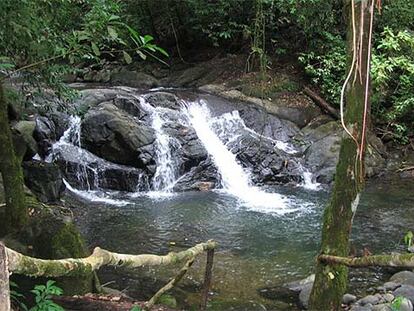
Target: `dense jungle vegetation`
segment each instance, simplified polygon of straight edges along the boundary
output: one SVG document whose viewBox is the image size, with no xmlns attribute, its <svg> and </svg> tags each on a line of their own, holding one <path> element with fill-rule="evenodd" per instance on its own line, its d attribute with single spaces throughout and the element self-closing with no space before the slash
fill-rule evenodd
<svg viewBox="0 0 414 311">
<path fill-rule="evenodd" d="M 35 80 L 42 76 L 57 87 L 60 75 L 76 68 L 67 64 L 76 64 L 78 68 L 93 63 L 99 64 L 106 60 L 123 59 L 127 64 L 136 58 L 144 60 L 149 58 L 169 62 L 168 54 L 178 57 L 182 53 L 198 54 L 204 49 L 213 48 L 223 52 L 235 53 L 242 51 L 246 54 L 247 64 L 246 69 L 260 69 L 264 71 L 275 62 L 282 62 L 287 59 L 300 63 L 307 78 L 320 89 L 323 96 L 332 106 L 338 106 L 341 81 L 344 76 L 347 61 L 345 40 L 346 34 L 346 23 L 342 1 L 302 0 L 210 0 L 161 1 L 71 0 L 17 1 L 3 0 L 0 5 L 1 18 L 0 33 L 0 54 L 4 69 L 13 67 L 17 68 L 51 58 L 60 60 L 48 66 L 36 66 L 37 74 L 26 77 Z M 372 101 L 372 112 L 375 125 L 381 137 L 404 144 L 408 143 L 413 134 L 413 118 L 414 100 L 411 92 L 414 86 L 414 5 L 413 1 L 393 0 L 384 0 L 376 17 L 373 42 L 372 77 L 373 96 Z"/>
</svg>

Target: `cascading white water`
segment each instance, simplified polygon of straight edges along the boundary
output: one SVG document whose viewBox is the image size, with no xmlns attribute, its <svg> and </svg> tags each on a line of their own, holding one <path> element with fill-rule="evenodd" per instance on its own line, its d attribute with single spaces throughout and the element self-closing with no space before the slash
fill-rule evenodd
<svg viewBox="0 0 414 311">
<path fill-rule="evenodd" d="M 159 112 L 153 110 L 152 117 L 152 126 L 155 132 L 156 140 L 155 139 L 156 156 L 156 160 L 157 166 L 155 174 L 153 178 L 153 189 L 156 191 L 172 192 L 172 187 L 174 186 L 176 179 L 176 166 L 173 159 L 171 152 L 171 146 L 172 142 L 170 136 L 165 133 L 163 129 L 164 121 L 161 116 Z"/>
<path fill-rule="evenodd" d="M 211 121 L 213 130 L 224 143 L 228 144 L 237 139 L 243 129 L 248 132 L 252 135 L 264 139 L 266 139 L 272 142 L 276 148 L 283 151 L 288 154 L 295 154 L 299 152 L 292 146 L 288 143 L 272 139 L 270 137 L 264 136 L 247 127 L 243 120 L 240 116 L 238 111 L 233 111 L 230 113 L 226 113 L 222 115 L 218 118 L 216 118 Z M 304 188 L 310 190 L 320 190 L 320 184 L 313 180 L 313 174 L 309 170 L 299 163 L 298 163 L 301 175 L 302 173 L 303 181 L 298 185 Z"/>
<path fill-rule="evenodd" d="M 147 194 L 155 198 L 169 196 L 172 192 L 174 186 L 177 179 L 177 171 L 176 162 L 171 152 L 172 146 L 179 143 L 174 138 L 165 133 L 163 127 L 166 121 L 167 110 L 170 109 L 159 107 L 154 107 L 146 102 L 145 98 L 141 96 L 133 96 L 139 100 L 142 107 L 150 114 L 152 122 L 152 127 L 155 133 L 155 153 L 156 171 L 153 178 L 152 185 L 153 192 Z"/>
<path fill-rule="evenodd" d="M 79 164 L 76 172 L 76 176 L 79 181 L 86 184 L 88 190 L 99 189 L 99 178 L 98 169 L 90 166 L 85 150 L 81 148 L 81 118 L 78 116 L 70 116 L 68 129 L 64 133 L 60 139 L 52 147 L 52 152 L 45 161 L 51 162 L 58 152 L 64 148 L 73 147 L 76 151 L 78 155 Z M 88 170 L 92 172 L 94 176 L 92 185 L 90 178 L 88 174 Z"/>
<path fill-rule="evenodd" d="M 277 193 L 269 193 L 251 185 L 250 176 L 236 160 L 235 155 L 231 153 L 212 128 L 210 124 L 212 119 L 208 107 L 202 102 L 198 103 L 195 102 L 191 103 L 187 103 L 183 109 L 183 111 L 196 132 L 198 137 L 213 160 L 219 171 L 223 188 L 226 192 L 238 198 L 244 203 L 252 208 L 262 209 L 277 209 L 281 213 L 289 211 L 288 205 L 288 199 Z"/>
</svg>

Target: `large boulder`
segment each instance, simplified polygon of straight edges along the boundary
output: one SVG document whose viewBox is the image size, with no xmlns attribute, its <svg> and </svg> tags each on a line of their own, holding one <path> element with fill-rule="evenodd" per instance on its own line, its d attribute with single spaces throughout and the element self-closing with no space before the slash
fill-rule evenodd
<svg viewBox="0 0 414 311">
<path fill-rule="evenodd" d="M 316 177 L 316 181 L 323 183 L 332 183 L 337 163 L 339 159 L 339 154 L 342 136 L 346 134 L 338 121 L 331 121 L 329 122 L 320 124 L 319 122 L 313 123 L 303 129 L 304 136 L 299 139 L 304 141 L 308 146 L 305 152 L 305 161 L 306 167 L 310 168 Z M 379 175 L 385 167 L 385 148 L 380 140 L 374 135 L 370 133 L 367 138 L 368 142 L 366 152 L 366 171 L 368 177 Z"/>
<path fill-rule="evenodd" d="M 112 74 L 111 77 L 111 82 L 116 85 L 120 85 L 127 86 L 135 88 L 143 89 L 147 89 L 157 87 L 160 85 L 159 81 L 151 75 L 141 72 L 126 70 L 122 70 Z"/>
<path fill-rule="evenodd" d="M 153 143 L 155 139 L 153 129 L 145 123 L 134 118 L 112 104 L 106 103 L 102 103 L 88 112 L 85 117 L 82 123 L 82 146 L 97 155 L 107 160 L 115 163 L 127 165 L 139 168 L 144 168 L 152 162 L 154 157 Z"/>
<path fill-rule="evenodd" d="M 117 164 L 111 163 L 100 158 L 87 151 L 68 144 L 65 144 L 58 147 L 56 151 L 56 161 L 61 169 L 67 181 L 72 185 L 79 189 L 92 190 L 104 189 L 133 192 L 139 190 L 148 190 L 145 186 L 148 179 L 146 172 L 140 169 Z"/>
<path fill-rule="evenodd" d="M 59 201 L 65 189 L 62 178 L 59 168 L 55 164 L 36 161 L 27 161 L 23 163 L 23 167 L 25 183 L 31 191 L 35 194 L 39 201 L 46 203 L 55 203 Z"/>
<path fill-rule="evenodd" d="M 16 153 L 16 155 L 24 160 L 30 160 L 37 152 L 37 145 L 36 141 L 33 136 L 35 129 L 36 123 L 33 121 L 20 121 L 13 125 L 12 129 L 13 141 Z"/>
</svg>

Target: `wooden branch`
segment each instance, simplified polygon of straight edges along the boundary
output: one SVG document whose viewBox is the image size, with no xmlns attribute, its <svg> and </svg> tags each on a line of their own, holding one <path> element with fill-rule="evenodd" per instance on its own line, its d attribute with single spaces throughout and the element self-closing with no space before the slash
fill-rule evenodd
<svg viewBox="0 0 414 311">
<path fill-rule="evenodd" d="M 212 277 L 212 272 L 214 256 L 214 249 L 211 249 L 207 251 L 207 258 L 205 274 L 203 287 L 201 297 L 200 311 L 205 311 L 207 307 L 208 297 L 208 296 L 210 289 Z"/>
<path fill-rule="evenodd" d="M 172 279 L 154 295 L 146 304 L 145 309 L 147 310 L 151 310 L 151 309 L 156 303 L 163 294 L 173 288 L 182 278 L 187 272 L 193 263 L 195 258 L 193 257 L 188 260 L 184 266 L 179 272 L 176 277 Z"/>
<path fill-rule="evenodd" d="M 6 249 L 3 243 L 4 242 L 0 242 L 0 311 L 10 311 L 10 294 L 9 279 L 9 275 L 8 262 L 6 254 Z"/>
<path fill-rule="evenodd" d="M 330 264 L 341 264 L 350 267 L 367 267 L 371 266 L 392 267 L 410 268 L 414 268 L 414 254 L 410 253 L 411 254 L 402 254 L 380 255 L 376 255 L 360 257 L 343 257 L 328 255 L 320 255 L 318 258 L 319 261 L 324 262 Z"/>
<path fill-rule="evenodd" d="M 79 276 L 97 270 L 101 267 L 106 265 L 130 268 L 134 268 L 146 266 L 153 266 L 166 265 L 178 263 L 191 259 L 209 249 L 213 249 L 217 246 L 215 241 L 210 240 L 206 242 L 198 244 L 186 250 L 177 253 L 171 252 L 164 256 L 160 256 L 148 254 L 136 255 L 121 254 L 112 252 L 96 247 L 91 256 L 84 258 L 72 258 L 56 260 L 44 260 L 26 256 L 6 247 L 5 249 L 9 262 L 9 271 L 19 274 L 23 274 L 29 276 L 43 276 L 48 277 L 71 276 Z"/>
<path fill-rule="evenodd" d="M 336 119 L 339 119 L 339 115 L 338 111 L 329 104 L 321 97 L 315 92 L 308 87 L 305 86 L 303 90 L 304 90 L 304 93 L 310 97 L 319 107 Z"/>
</svg>

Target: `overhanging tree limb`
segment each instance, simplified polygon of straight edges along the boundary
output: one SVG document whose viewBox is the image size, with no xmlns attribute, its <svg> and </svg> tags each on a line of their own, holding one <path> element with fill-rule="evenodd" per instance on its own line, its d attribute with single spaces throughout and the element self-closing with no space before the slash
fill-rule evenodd
<svg viewBox="0 0 414 311">
<path fill-rule="evenodd" d="M 83 258 L 72 258 L 56 260 L 47 260 L 30 257 L 24 255 L 6 247 L 6 252 L 9 263 L 9 272 L 31 276 L 57 277 L 62 276 L 76 276 L 83 275 L 88 272 L 96 270 L 105 265 L 132 268 L 136 268 L 146 266 L 155 266 L 175 264 L 186 261 L 197 256 L 205 251 L 216 247 L 216 241 L 209 240 L 207 242 L 198 244 L 186 250 L 179 252 L 171 252 L 164 256 L 160 256 L 148 254 L 136 255 L 121 254 L 108 251 L 97 247 L 89 257 Z"/>
<path fill-rule="evenodd" d="M 344 265 L 350 267 L 365 267 L 374 266 L 391 267 L 410 268 L 414 268 L 414 254 L 393 254 L 389 255 L 376 255 L 360 257 L 344 257 L 328 255 L 319 255 L 318 260 L 325 263 L 334 264 L 339 264 Z"/>
</svg>

